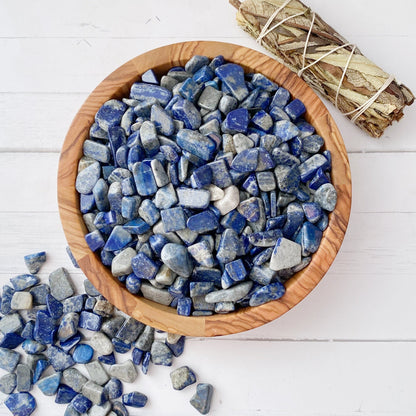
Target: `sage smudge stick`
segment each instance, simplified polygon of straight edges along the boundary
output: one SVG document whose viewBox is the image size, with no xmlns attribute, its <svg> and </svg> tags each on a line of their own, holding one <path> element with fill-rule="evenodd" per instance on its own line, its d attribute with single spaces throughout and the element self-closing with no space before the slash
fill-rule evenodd
<svg viewBox="0 0 416 416">
<path fill-rule="evenodd" d="M 351 44 L 302 2 L 297 0 L 246 0 L 242 2 L 235 0 L 229 1 L 237 10 L 237 23 L 247 32 L 260 41 L 262 45 L 275 55 L 278 60 L 300 75 L 311 87 L 334 104 L 340 111 L 371 136 L 379 138 L 393 121 L 402 119 L 404 107 L 414 102 L 414 95 L 405 85 L 401 84 L 362 54 L 356 46 Z"/>
</svg>

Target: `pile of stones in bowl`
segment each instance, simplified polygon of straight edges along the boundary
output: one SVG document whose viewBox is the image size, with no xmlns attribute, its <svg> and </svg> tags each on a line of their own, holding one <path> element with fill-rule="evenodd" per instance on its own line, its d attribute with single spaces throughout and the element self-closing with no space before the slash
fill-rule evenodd
<svg viewBox="0 0 416 416">
<path fill-rule="evenodd" d="M 155 365 L 171 366 L 174 358 L 183 354 L 185 336 L 164 333 L 120 313 L 100 294 L 88 280 L 84 281 L 85 293 L 76 295 L 70 275 L 65 268 L 59 268 L 49 274 L 49 284 L 41 282 L 36 274 L 46 259 L 46 252 L 39 252 L 24 257 L 30 273 L 16 276 L 10 279 L 10 285 L 4 285 L 0 299 L 0 368 L 8 373 L 0 376 L 0 392 L 9 396 L 3 402 L 14 416 L 29 416 L 36 409 L 36 400 L 30 392 L 34 385 L 46 396 L 55 396 L 55 403 L 67 405 L 64 416 L 129 416 L 128 408 L 143 408 L 149 400 L 146 395 L 137 391 L 124 392 L 124 383 L 134 383 L 138 376 L 138 366 L 147 375 L 151 362 Z M 199 383 L 190 401 L 191 405 L 202 414 L 207 414 L 210 410 L 213 387 L 208 383 Z M 193 370 L 186 366 L 175 368 L 170 374 L 172 387 L 177 391 L 196 383 L 197 377 Z M 76 267 L 76 262 L 69 253 Z"/>
<path fill-rule="evenodd" d="M 231 312 L 239 307 L 256 306 L 281 297 L 285 292 L 284 282 L 309 264 L 312 254 L 316 252 L 328 223 L 328 213 L 335 209 L 337 193 L 330 179 L 331 153 L 323 148 L 324 140 L 303 117 L 306 111 L 303 103 L 260 73 L 246 73 L 240 65 L 225 62 L 224 57 L 193 56 L 184 67 L 174 67 L 159 79 L 151 68 L 130 88 L 130 97 L 109 100 L 99 109 L 83 147 L 83 156 L 79 161 L 76 188 L 80 195 L 80 209 L 89 232 L 85 237 L 90 249 L 100 255 L 102 261 L 130 292 L 177 309 L 177 314 L 197 316 Z"/>
</svg>

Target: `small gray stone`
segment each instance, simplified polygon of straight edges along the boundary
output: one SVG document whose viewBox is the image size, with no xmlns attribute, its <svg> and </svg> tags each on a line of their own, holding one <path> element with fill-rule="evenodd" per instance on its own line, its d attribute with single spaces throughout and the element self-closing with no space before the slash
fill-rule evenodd
<svg viewBox="0 0 416 416">
<path fill-rule="evenodd" d="M 211 86 L 207 86 L 203 91 L 200 96 L 198 100 L 198 104 L 200 107 L 209 111 L 213 111 L 217 108 L 223 93 L 220 91 Z"/>
<path fill-rule="evenodd" d="M 190 385 L 196 382 L 196 377 L 193 371 L 187 366 L 183 366 L 181 367 L 176 369 L 170 373 L 171 383 L 172 381 L 172 387 L 176 390 L 181 390 Z"/>
<path fill-rule="evenodd" d="M 105 400 L 105 395 L 104 388 L 100 385 L 94 382 L 89 380 L 82 387 L 82 395 L 83 395 L 93 402 L 93 404 L 98 405 L 102 405 Z"/>
<path fill-rule="evenodd" d="M 235 310 L 235 304 L 232 302 L 219 302 L 215 304 L 215 310 L 214 308 L 215 313 L 227 313 L 231 312 Z"/>
<path fill-rule="evenodd" d="M 88 279 L 85 279 L 83 283 L 84 285 L 84 289 L 87 295 L 95 297 L 96 296 L 97 296 L 101 295 L 100 294 L 93 285 Z"/>
<path fill-rule="evenodd" d="M 4 348 L 0 347 L 0 368 L 1 368 L 9 372 L 13 372 L 15 369 L 20 359 L 20 355 L 18 352 Z"/>
<path fill-rule="evenodd" d="M 125 382 L 131 383 L 134 382 L 138 375 L 137 370 L 135 366 L 131 360 L 128 360 L 120 364 L 115 364 L 110 367 L 109 372 L 112 377 L 115 377 Z"/>
<path fill-rule="evenodd" d="M 5 394 L 11 394 L 15 388 L 17 384 L 16 374 L 14 373 L 8 373 L 10 374 L 6 374 L 0 378 L 0 392 L 4 393 Z"/>
<path fill-rule="evenodd" d="M 115 337 L 121 340 L 126 344 L 133 343 L 138 337 L 142 332 L 146 326 L 144 324 L 131 317 L 130 316 L 123 324 L 120 328 Z"/>
<path fill-rule="evenodd" d="M 119 315 L 117 315 L 107 320 L 102 324 L 101 331 L 107 335 L 110 339 L 114 338 L 118 331 L 119 331 L 125 320 L 124 316 Z"/>
<path fill-rule="evenodd" d="M 28 292 L 15 292 L 13 295 L 11 302 L 11 308 L 14 310 L 24 310 L 31 309 L 32 307 L 32 295 Z"/>
<path fill-rule="evenodd" d="M 164 343 L 160 341 L 154 341 L 151 347 L 151 357 L 152 361 L 155 365 L 159 365 L 170 366 L 172 365 L 173 354 L 169 347 Z"/>
<path fill-rule="evenodd" d="M 179 82 L 178 80 L 168 75 L 164 75 L 161 79 L 160 85 L 170 91 L 174 90 L 173 89 Z"/>
<path fill-rule="evenodd" d="M 31 390 L 32 384 L 32 371 L 28 365 L 26 364 L 18 364 L 16 368 L 16 372 L 17 386 L 16 388 L 18 392 L 27 392 Z"/>
<path fill-rule="evenodd" d="M 89 380 L 83 375 L 75 368 L 69 368 L 63 371 L 63 378 L 62 383 L 67 385 L 72 388 L 72 389 L 78 393 L 80 393 L 82 390 L 83 385 Z"/>
<path fill-rule="evenodd" d="M 163 289 L 158 289 L 154 287 L 149 283 L 145 282 L 143 282 L 141 288 L 142 293 L 145 298 L 154 301 L 163 305 L 169 306 L 173 299 L 173 297 L 167 290 Z"/>
<path fill-rule="evenodd" d="M 117 277 L 130 274 L 132 271 L 131 261 L 133 257 L 135 257 L 137 253 L 132 247 L 128 247 L 116 255 L 113 259 L 111 265 L 111 271 L 113 276 Z"/>
<path fill-rule="evenodd" d="M 56 270 L 49 275 L 49 280 L 50 290 L 53 297 L 58 300 L 61 301 L 73 295 L 74 295 L 74 290 L 70 278 L 69 274 L 66 269 L 61 267 Z"/>
<path fill-rule="evenodd" d="M 74 312 L 70 312 L 70 313 L 65 314 L 62 319 L 58 329 L 58 338 L 62 341 L 64 341 L 70 338 L 76 334 L 79 320 L 79 314 Z"/>
<path fill-rule="evenodd" d="M 237 99 L 229 95 L 224 95 L 221 99 L 219 103 L 218 108 L 222 113 L 226 115 L 227 114 L 231 111 L 237 108 L 238 103 Z"/>
<path fill-rule="evenodd" d="M 212 396 L 213 392 L 213 388 L 211 384 L 205 383 L 201 383 L 197 385 L 196 392 L 190 401 L 191 405 L 202 414 L 204 415 L 209 413 Z"/>
<path fill-rule="evenodd" d="M 113 315 L 114 307 L 111 303 L 106 300 L 100 299 L 98 299 L 93 309 L 93 312 L 98 315 L 105 317 L 110 317 Z"/>
<path fill-rule="evenodd" d="M 93 232 L 93 231 L 97 230 L 97 228 L 94 223 L 96 215 L 93 213 L 88 213 L 83 215 L 83 220 L 89 232 Z"/>
<path fill-rule="evenodd" d="M 237 153 L 241 153 L 243 151 L 254 147 L 254 143 L 250 138 L 245 135 L 241 133 L 236 133 L 233 137 L 234 146 Z"/>
<path fill-rule="evenodd" d="M 163 166 L 161 162 L 157 159 L 153 159 L 151 162 L 151 167 L 152 171 L 156 184 L 159 188 L 164 186 L 168 184 L 169 183 L 169 179 Z"/>
<path fill-rule="evenodd" d="M 334 210 L 337 202 L 337 192 L 332 184 L 327 183 L 320 186 L 317 190 L 314 195 L 314 201 L 320 205 L 324 209 L 331 212 Z"/>
<path fill-rule="evenodd" d="M 91 407 L 88 413 L 88 416 L 106 416 L 110 414 L 111 410 L 112 407 L 111 402 L 108 401 L 101 405 L 101 406 L 96 404 Z"/>
<path fill-rule="evenodd" d="M 21 331 L 23 327 L 22 320 L 19 314 L 17 313 L 12 313 L 1 318 L 0 323 L 0 331 L 4 334 L 12 333 L 15 332 L 19 332 Z"/>
<path fill-rule="evenodd" d="M 95 360 L 85 364 L 84 365 L 87 370 L 91 380 L 100 385 L 104 385 L 110 378 L 99 361 Z"/>
<path fill-rule="evenodd" d="M 108 355 L 112 353 L 114 348 L 113 349 L 113 345 L 111 341 L 107 336 L 100 332 L 96 332 L 93 336 L 89 341 L 90 346 L 100 355 Z"/>
<path fill-rule="evenodd" d="M 294 242 L 285 238 L 278 238 L 274 249 L 272 255 L 270 262 L 270 269 L 277 271 L 293 267 L 297 265 L 301 262 L 301 245 Z"/>
<path fill-rule="evenodd" d="M 235 302 L 239 300 L 248 294 L 253 284 L 254 283 L 250 281 L 246 281 L 236 285 L 230 288 L 216 291 L 208 293 L 205 297 L 205 301 L 209 303 L 226 302 Z"/>
<path fill-rule="evenodd" d="M 154 332 L 155 332 L 154 328 L 150 327 L 151 326 L 146 326 L 144 330 L 137 340 L 135 346 L 139 349 L 143 351 L 150 351 L 152 344 L 154 340 Z"/>
<path fill-rule="evenodd" d="M 79 193 L 84 194 L 90 194 L 94 187 L 100 176 L 101 171 L 101 167 L 99 163 L 95 162 L 84 169 L 78 173 L 76 180 L 76 189 Z"/>
<path fill-rule="evenodd" d="M 163 264 L 159 270 L 155 277 L 156 282 L 163 285 L 168 285 L 170 286 L 173 282 L 175 280 L 176 274 L 164 264 Z"/>
</svg>

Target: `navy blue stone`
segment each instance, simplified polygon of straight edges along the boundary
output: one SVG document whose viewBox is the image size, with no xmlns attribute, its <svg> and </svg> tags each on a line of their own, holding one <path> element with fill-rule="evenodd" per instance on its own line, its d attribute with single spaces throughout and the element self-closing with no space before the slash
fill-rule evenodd
<svg viewBox="0 0 416 416">
<path fill-rule="evenodd" d="M 222 82 L 232 94 L 238 101 L 242 101 L 248 96 L 249 92 L 246 85 L 244 75 L 244 69 L 239 65 L 231 63 L 227 63 L 216 68 L 215 73 Z"/>
<path fill-rule="evenodd" d="M 234 260 L 240 251 L 241 249 L 241 242 L 239 238 L 237 233 L 232 229 L 227 228 L 222 234 L 216 255 L 217 260 L 221 263 L 228 263 Z"/>
<path fill-rule="evenodd" d="M 145 352 L 138 348 L 134 348 L 132 352 L 132 360 L 135 365 L 140 365 L 141 362 L 143 358 L 144 353 Z"/>
<path fill-rule="evenodd" d="M 61 404 L 65 404 L 70 403 L 75 396 L 77 396 L 78 393 L 68 386 L 64 384 L 61 384 L 58 388 L 57 393 L 55 397 L 55 403 Z"/>
<path fill-rule="evenodd" d="M 187 297 L 183 297 L 183 298 L 178 299 L 177 310 L 178 315 L 189 316 L 191 315 L 192 303 L 192 302 L 191 298 Z"/>
<path fill-rule="evenodd" d="M 121 226 L 115 226 L 112 231 L 104 247 L 104 250 L 111 251 L 115 251 L 120 250 L 126 246 L 132 239 L 131 234 Z"/>
<path fill-rule="evenodd" d="M 138 278 L 150 280 L 154 278 L 158 272 L 159 266 L 145 254 L 143 252 L 139 252 L 132 260 L 131 264 L 132 264 L 133 271 Z"/>
<path fill-rule="evenodd" d="M 201 67 L 192 77 L 195 82 L 200 83 L 204 83 L 213 80 L 213 79 L 215 75 L 213 68 L 212 70 L 208 65 L 204 65 L 206 66 Z"/>
<path fill-rule="evenodd" d="M 175 357 L 178 357 L 183 354 L 185 342 L 185 336 L 181 336 L 178 341 L 174 344 L 172 344 L 166 341 L 166 344 L 170 349 Z"/>
<path fill-rule="evenodd" d="M 270 94 L 266 91 L 260 91 L 260 92 L 254 104 L 254 108 L 258 109 L 267 110 L 268 106 L 269 107 L 271 100 Z"/>
<path fill-rule="evenodd" d="M 20 345 L 24 340 L 22 336 L 17 333 L 12 332 L 4 334 L 0 331 L 0 347 L 3 348 L 9 349 L 13 349 Z M 31 340 L 27 340 L 27 342 L 31 342 Z"/>
<path fill-rule="evenodd" d="M 76 333 L 76 334 L 69 338 L 64 341 L 62 339 L 60 342 L 60 346 L 64 352 L 68 352 L 81 341 L 82 337 L 80 333 Z"/>
<path fill-rule="evenodd" d="M 229 172 L 230 177 L 231 175 L 232 183 L 235 185 L 240 185 L 242 181 L 246 179 L 248 175 L 248 173 L 243 172 L 239 172 L 233 169 L 230 169 Z"/>
<path fill-rule="evenodd" d="M 91 408 L 93 403 L 86 397 L 81 394 L 78 394 L 72 399 L 71 404 L 74 409 L 80 413 L 85 413 Z"/>
<path fill-rule="evenodd" d="M 22 349 L 28 354 L 37 354 L 45 350 L 45 345 L 33 340 L 25 340 L 22 345 Z M 19 345 L 18 343 L 16 346 Z M 2 345 L 0 345 L 0 346 L 4 346 Z M 9 335 L 11 334 L 6 334 Z"/>
<path fill-rule="evenodd" d="M 276 217 L 269 218 L 266 223 L 266 231 L 276 229 L 283 228 L 287 218 L 286 214 L 283 214 Z"/>
<path fill-rule="evenodd" d="M 111 353 L 111 354 L 99 356 L 98 359 L 101 362 L 108 365 L 112 365 L 116 363 L 116 361 L 114 353 Z"/>
<path fill-rule="evenodd" d="M 120 125 L 121 120 L 124 113 L 127 110 L 128 106 L 122 102 L 118 100 L 113 99 L 106 102 L 102 105 L 98 111 L 95 116 L 95 120 L 99 127 L 108 133 L 109 128 Z"/>
<path fill-rule="evenodd" d="M 31 320 L 25 324 L 25 325 L 20 335 L 24 339 L 33 339 L 33 333 L 35 322 Z"/>
<path fill-rule="evenodd" d="M 201 93 L 204 88 L 204 86 L 198 83 L 191 78 L 188 78 L 183 82 L 178 91 L 182 97 L 188 100 L 193 103 L 196 103 Z"/>
<path fill-rule="evenodd" d="M 118 126 L 114 126 L 109 128 L 108 133 L 109 142 L 113 160 L 115 166 L 117 167 L 116 159 L 116 155 L 117 151 L 121 146 L 127 142 L 124 129 L 122 127 Z"/>
<path fill-rule="evenodd" d="M 183 209 L 180 205 L 179 207 L 169 208 L 170 209 L 161 210 L 161 216 L 164 227 L 165 232 L 169 232 L 181 230 L 186 228 L 186 220 Z M 165 242 L 163 245 L 167 244 Z"/>
<path fill-rule="evenodd" d="M 158 85 L 159 83 L 157 76 L 155 74 L 152 69 L 149 69 L 141 75 L 141 78 L 142 82 L 152 84 Z"/>
<path fill-rule="evenodd" d="M 210 210 L 207 210 L 191 216 L 187 221 L 186 226 L 191 230 L 201 234 L 217 229 L 218 225 L 218 220 L 216 215 Z"/>
<path fill-rule="evenodd" d="M 14 393 L 10 394 L 8 398 L 6 399 L 4 403 L 6 406 L 14 416 L 28 416 L 33 413 L 36 407 L 36 402 L 34 397 L 30 393 L 26 392 L 22 392 L 20 393 Z"/>
<path fill-rule="evenodd" d="M 246 133 L 248 128 L 249 120 L 249 114 L 247 109 L 243 108 L 237 108 L 237 109 L 230 111 L 227 115 L 223 123 L 223 128 L 224 132 L 233 134 L 238 133 Z"/>
<path fill-rule="evenodd" d="M 302 101 L 298 99 L 294 99 L 294 100 L 289 103 L 289 104 L 285 106 L 284 111 L 288 114 L 291 119 L 291 120 L 295 121 L 305 114 L 306 110 L 306 109 Z"/>
<path fill-rule="evenodd" d="M 37 361 L 33 372 L 33 378 L 32 380 L 33 384 L 37 383 L 37 382 L 40 378 L 46 368 L 50 365 L 48 361 L 45 356 L 45 359 L 41 359 Z"/>
<path fill-rule="evenodd" d="M 234 281 L 239 281 L 243 280 L 247 276 L 247 272 L 241 259 L 240 259 L 233 261 L 225 265 L 225 269 L 227 273 L 231 278 Z"/>
<path fill-rule="evenodd" d="M 149 196 L 154 194 L 158 190 L 152 170 L 150 164 L 150 160 L 145 160 L 142 162 L 138 162 L 133 165 L 133 170 L 132 170 L 137 192 L 141 196 Z"/>
<path fill-rule="evenodd" d="M 146 155 L 145 151 L 141 145 L 135 145 L 130 148 L 127 159 L 128 170 L 132 170 L 132 166 L 137 162 L 140 162 L 144 160 Z M 133 134 L 137 134 L 138 137 L 139 135 L 139 131 L 138 131 Z M 132 137 L 131 135 L 130 138 Z"/>
<path fill-rule="evenodd" d="M 315 154 L 303 162 L 299 167 L 302 182 L 306 182 L 312 179 L 320 168 L 324 171 L 329 167 L 329 163 L 327 159 L 323 155 L 319 154 Z"/>
<path fill-rule="evenodd" d="M 123 394 L 122 399 L 122 401 L 124 405 L 133 407 L 137 408 L 141 408 L 145 406 L 148 400 L 147 396 L 141 393 L 137 392 L 132 392 L 127 394 Z"/>
<path fill-rule="evenodd" d="M 302 205 L 305 215 L 306 218 L 309 222 L 314 223 L 318 222 L 322 215 L 322 210 L 319 204 L 318 204 L 314 202 L 303 203 Z"/>
<path fill-rule="evenodd" d="M 49 361 L 55 371 L 62 371 L 76 364 L 71 355 L 67 354 L 64 350 L 56 346 L 51 345 L 46 352 Z"/>
<path fill-rule="evenodd" d="M 46 252 L 42 251 L 24 256 L 24 260 L 27 267 L 30 273 L 35 274 L 39 271 L 42 265 L 46 260 Z"/>
<path fill-rule="evenodd" d="M 304 120 L 300 119 L 302 120 L 297 121 L 296 124 L 296 125 L 300 131 L 300 137 L 303 138 L 304 138 L 311 135 L 315 132 L 315 128 L 310 124 Z"/>
<path fill-rule="evenodd" d="M 280 148 L 277 147 L 272 150 L 272 157 L 276 165 L 284 165 L 291 166 L 298 165 L 300 164 L 300 160 L 294 156 L 287 152 L 280 149 Z"/>
<path fill-rule="evenodd" d="M 301 139 L 297 136 L 288 141 L 290 152 L 290 153 L 296 157 L 300 157 L 301 153 L 303 149 L 303 144 Z"/>
<path fill-rule="evenodd" d="M 165 156 L 166 160 L 170 162 L 177 163 L 179 160 L 179 156 L 177 152 L 173 146 L 169 145 L 161 145 L 159 151 Z"/>
<path fill-rule="evenodd" d="M 277 121 L 274 126 L 273 133 L 275 135 L 279 138 L 286 142 L 292 139 L 299 134 L 299 130 L 296 126 L 296 125 L 289 121 L 285 120 L 280 120 L 282 121 Z"/>
<path fill-rule="evenodd" d="M 232 210 L 227 214 L 222 217 L 221 221 L 221 225 L 225 228 L 230 228 L 234 230 L 237 234 L 240 234 L 243 230 L 246 224 L 246 220 L 243 215 L 242 215 L 236 210 Z"/>
<path fill-rule="evenodd" d="M 123 144 L 117 149 L 115 157 L 115 165 L 126 169 L 128 168 L 128 154 L 130 150 L 127 145 Z"/>
<path fill-rule="evenodd" d="M 227 289 L 232 286 L 235 282 L 229 275 L 225 269 L 221 277 L 221 286 L 223 289 Z"/>
<path fill-rule="evenodd" d="M 142 366 L 141 368 L 143 373 L 146 374 L 147 374 L 151 358 L 151 354 L 150 351 L 147 351 L 144 356 L 143 360 L 142 361 Z"/>
<path fill-rule="evenodd" d="M 270 191 L 269 195 L 270 199 L 270 207 L 271 205 L 270 212 L 270 217 L 276 217 L 277 215 L 277 195 L 276 190 L 272 190 L 274 191 Z"/>
<path fill-rule="evenodd" d="M 251 82 L 254 86 L 271 93 L 275 91 L 279 88 L 277 84 L 276 84 L 260 73 L 255 73 L 252 78 Z"/>
<path fill-rule="evenodd" d="M 152 250 L 159 257 L 162 250 L 162 249 L 169 241 L 164 235 L 160 234 L 154 234 L 150 236 L 149 240 L 148 240 Z M 163 220 L 163 215 L 162 218 Z"/>
<path fill-rule="evenodd" d="M 130 93 L 130 97 L 139 100 L 150 99 L 154 99 L 158 101 L 162 106 L 166 106 L 172 97 L 172 93 L 167 89 L 161 86 L 143 83 L 139 83 L 137 82 L 132 85 Z"/>
<path fill-rule="evenodd" d="M 256 232 L 249 235 L 249 240 L 252 245 L 260 247 L 269 247 L 274 246 L 278 238 L 282 237 L 282 231 L 279 229 L 275 229 L 273 230 Z"/>
<path fill-rule="evenodd" d="M 231 164 L 231 168 L 239 172 L 252 172 L 256 170 L 258 163 L 258 148 L 250 148 L 243 151 L 235 156 Z"/>
<path fill-rule="evenodd" d="M 59 319 L 62 316 L 63 312 L 63 304 L 59 301 L 54 298 L 51 294 L 48 294 L 46 300 L 47 309 L 51 318 L 55 319 Z"/>
<path fill-rule="evenodd" d="M 92 211 L 95 206 L 95 199 L 93 194 L 81 194 L 80 197 L 80 212 L 84 214 L 89 212 Z"/>
<path fill-rule="evenodd" d="M 72 354 L 73 360 L 77 363 L 83 364 L 87 363 L 92 359 L 94 352 L 93 348 L 90 346 L 86 344 L 78 344 L 75 348 Z"/>
<path fill-rule="evenodd" d="M 112 341 L 114 348 L 117 353 L 123 354 L 128 352 L 131 348 L 131 343 L 126 343 L 121 340 L 117 338 L 113 338 Z"/>
<path fill-rule="evenodd" d="M 64 300 L 63 305 L 63 313 L 66 314 L 72 312 L 76 312 L 78 313 L 82 311 L 85 303 L 86 296 L 87 295 L 84 294 L 80 295 L 76 295 L 71 297 Z"/>
<path fill-rule="evenodd" d="M 259 220 L 260 216 L 260 211 L 261 207 L 260 206 L 259 199 L 254 197 L 242 201 L 239 205 L 238 208 L 239 213 L 243 216 L 249 221 L 251 222 L 255 222 Z"/>
<path fill-rule="evenodd" d="M 99 230 L 94 230 L 94 231 L 85 235 L 85 239 L 89 247 L 92 251 L 96 251 L 99 249 L 103 248 L 105 244 L 105 241 L 101 234 Z"/>
<path fill-rule="evenodd" d="M 309 222 L 305 222 L 302 227 L 297 237 L 298 242 L 301 244 L 303 252 L 312 254 L 318 250 L 321 241 L 322 235 L 322 231 L 316 226 Z"/>
<path fill-rule="evenodd" d="M 183 121 L 186 128 L 194 130 L 198 129 L 201 125 L 201 121 L 202 121 L 200 113 L 193 103 L 181 97 L 178 97 L 177 101 L 173 104 L 172 108 L 172 112 L 173 116 L 176 120 Z"/>
<path fill-rule="evenodd" d="M 257 197 L 259 194 L 259 188 L 257 182 L 256 175 L 254 174 L 250 174 L 247 178 L 242 185 L 242 188 L 246 191 L 252 195 Z"/>
<path fill-rule="evenodd" d="M 261 192 L 261 194 L 260 195 L 263 202 L 264 210 L 266 217 L 270 217 L 270 213 L 271 209 L 269 195 L 265 192 Z"/>
<path fill-rule="evenodd" d="M 224 159 L 220 159 L 212 162 L 208 164 L 212 171 L 213 176 L 212 181 L 213 184 L 223 189 L 233 184 L 232 178 L 231 178 L 227 164 Z"/>
<path fill-rule="evenodd" d="M 274 247 L 268 247 L 261 252 L 254 256 L 252 261 L 254 266 L 259 266 L 265 263 L 270 260 L 272 254 L 274 249 Z"/>
<path fill-rule="evenodd" d="M 219 55 L 214 58 L 213 58 L 209 64 L 210 68 L 214 70 L 225 63 L 224 57 L 221 55 Z"/>
<path fill-rule="evenodd" d="M 273 121 L 270 115 L 263 110 L 260 110 L 253 116 L 251 120 L 251 124 L 256 128 L 261 130 L 265 132 L 269 132 L 271 129 L 273 125 Z"/>
<path fill-rule="evenodd" d="M 99 331 L 101 327 L 102 323 L 102 317 L 91 312 L 86 311 L 82 311 L 80 315 L 79 322 L 79 327 L 93 331 Z"/>
<path fill-rule="evenodd" d="M 204 160 L 208 161 L 212 159 L 216 150 L 216 144 L 213 140 L 208 137 L 203 135 L 197 131 L 186 129 L 182 129 L 177 133 L 176 140 L 177 144 L 183 149 Z"/>
<path fill-rule="evenodd" d="M 259 146 L 258 151 L 258 162 L 257 171 L 261 171 L 265 170 L 272 169 L 275 167 L 275 162 L 274 162 L 272 157 L 268 151 L 264 148 Z"/>
<path fill-rule="evenodd" d="M 51 344 L 54 342 L 54 337 L 57 329 L 55 325 L 55 320 L 50 316 L 48 312 L 39 310 L 36 315 L 36 319 L 34 329 L 33 331 L 34 339 L 44 345 Z"/>
<path fill-rule="evenodd" d="M 241 103 L 240 106 L 240 108 L 245 108 L 249 110 L 254 110 L 255 108 L 255 103 L 257 99 L 260 92 L 260 89 L 258 88 L 254 88 L 249 94 Z M 247 86 L 251 85 L 248 82 Z"/>
<path fill-rule="evenodd" d="M 273 120 L 273 121 L 277 122 L 276 121 L 286 120 L 290 121 L 290 118 L 285 111 L 281 108 L 277 106 L 272 106 L 274 107 L 270 107 L 269 113 Z"/>
<path fill-rule="evenodd" d="M 88 297 L 85 302 L 84 307 L 84 309 L 88 311 L 92 311 L 96 303 L 96 299 L 93 297 Z"/>
<path fill-rule="evenodd" d="M 315 134 L 302 138 L 302 140 L 303 150 L 309 153 L 317 153 L 323 145 L 324 141 L 322 137 L 316 134 Z"/>
<path fill-rule="evenodd" d="M 154 124 L 158 133 L 166 136 L 170 136 L 174 133 L 175 129 L 172 117 L 161 107 L 156 104 L 152 106 L 151 111 L 150 119 Z"/>
<path fill-rule="evenodd" d="M 309 184 L 309 188 L 316 191 L 320 186 L 326 183 L 330 183 L 328 177 L 324 172 L 322 168 L 319 168 L 316 172 L 314 176 L 311 180 Z"/>
<path fill-rule="evenodd" d="M 270 108 L 275 107 L 284 108 L 289 102 L 291 98 L 289 91 L 282 87 L 280 87 L 276 92 L 273 97 L 272 101 L 270 105 Z"/>
<path fill-rule="evenodd" d="M 279 282 L 275 282 L 268 285 L 259 288 L 252 293 L 249 303 L 250 306 L 258 306 L 263 304 L 272 300 L 276 300 L 282 297 L 285 292 L 285 288 L 283 284 Z"/>
<path fill-rule="evenodd" d="M 303 223 L 304 217 L 304 213 L 302 207 L 297 203 L 291 203 L 288 207 L 286 213 L 287 217 L 286 222 L 283 228 L 283 233 L 284 237 L 289 238 L 293 236 Z"/>
<path fill-rule="evenodd" d="M 135 294 L 139 293 L 141 286 L 142 280 L 133 273 L 132 273 L 128 275 L 125 282 L 127 290 L 131 293 Z"/>
<path fill-rule="evenodd" d="M 112 377 L 105 385 L 104 387 L 104 391 L 108 398 L 108 399 L 113 400 L 119 398 L 122 394 L 123 390 L 123 386 L 120 380 L 116 378 Z"/>
<path fill-rule="evenodd" d="M 321 218 L 317 223 L 316 226 L 323 232 L 327 228 L 328 224 L 328 216 L 324 213 Z"/>
<path fill-rule="evenodd" d="M 194 171 L 191 177 L 191 182 L 192 186 L 198 188 L 202 188 L 210 184 L 212 180 L 213 175 L 212 170 L 209 165 L 204 165 L 194 170 Z"/>
<path fill-rule="evenodd" d="M 172 296 L 182 298 L 180 297 L 186 296 L 189 292 L 189 282 L 187 278 L 181 276 L 177 276 L 174 282 L 168 289 L 169 292 Z"/>
<path fill-rule="evenodd" d="M 192 280 L 196 282 L 214 282 L 215 285 L 220 286 L 221 286 L 221 271 L 217 269 L 213 268 L 201 267 L 195 267 L 192 274 Z"/>
<path fill-rule="evenodd" d="M 10 281 L 12 284 L 15 291 L 22 291 L 35 285 L 39 283 L 39 279 L 37 276 L 30 274 L 25 274 L 17 276 L 11 278 Z"/>
</svg>

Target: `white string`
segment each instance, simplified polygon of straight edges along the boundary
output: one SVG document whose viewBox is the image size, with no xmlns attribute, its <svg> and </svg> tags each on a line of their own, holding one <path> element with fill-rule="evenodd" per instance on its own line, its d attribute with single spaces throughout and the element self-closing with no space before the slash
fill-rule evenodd
<svg viewBox="0 0 416 416">
<path fill-rule="evenodd" d="M 335 106 L 338 110 L 338 98 L 345 75 L 356 49 L 356 45 L 348 43 L 338 46 L 324 54 L 316 60 L 305 66 L 306 54 L 316 15 L 313 11 L 311 23 L 305 42 L 302 58 L 302 67 L 298 72 L 297 76 L 301 77 L 304 71 L 317 63 L 326 57 L 340 49 L 352 46 L 352 49 L 348 58 L 339 83 L 337 89 L 335 99 Z M 269 29 L 269 27 L 279 12 L 283 10 L 292 0 L 286 0 L 282 5 L 273 12 L 262 29 L 256 41 L 256 42 L 260 43 L 262 39 L 279 26 L 288 20 L 306 13 L 309 9 L 284 18 Z M 353 123 L 372 105 L 381 94 L 391 83 L 396 78 L 392 75 L 389 76 L 385 82 L 379 90 L 363 104 L 351 111 L 343 114 L 344 115 L 350 115 L 357 113 L 354 117 L 350 118 Z"/>
</svg>

